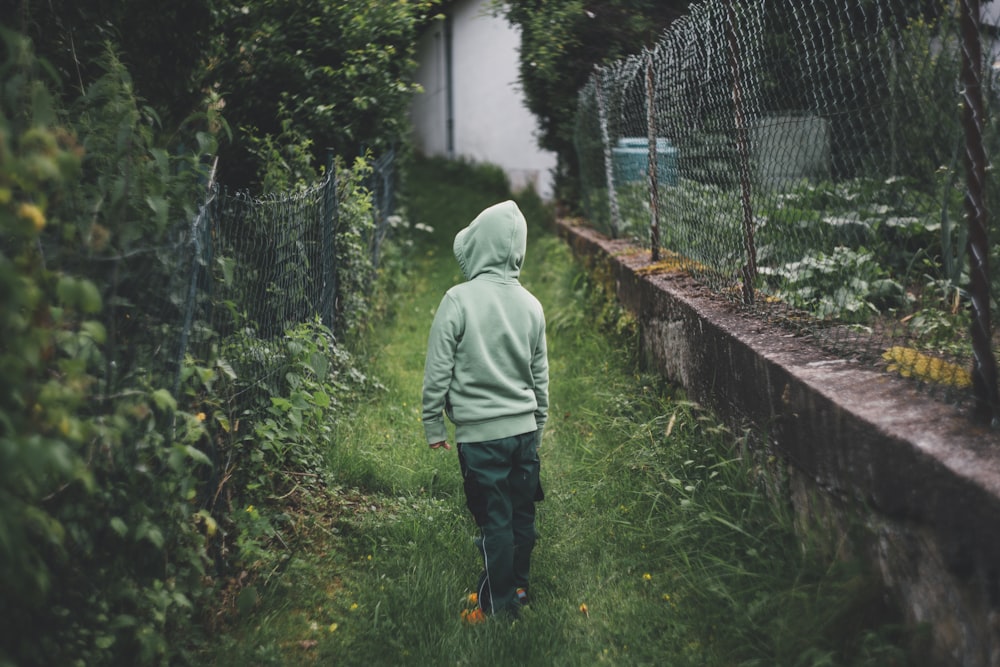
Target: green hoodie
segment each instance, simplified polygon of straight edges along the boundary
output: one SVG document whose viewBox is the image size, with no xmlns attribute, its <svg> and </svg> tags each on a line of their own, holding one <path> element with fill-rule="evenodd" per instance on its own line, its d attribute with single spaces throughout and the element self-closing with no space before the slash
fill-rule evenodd
<svg viewBox="0 0 1000 667">
<path fill-rule="evenodd" d="M 434 317 L 429 336 L 424 378 L 422 419 L 429 445 L 447 440 L 443 411 L 455 425 L 455 438 L 460 443 L 480 442 L 508 437 L 542 429 L 548 413 L 548 365 L 542 304 L 517 281 L 526 251 L 527 227 L 524 216 L 513 201 L 506 201 L 487 208 L 455 236 L 454 253 L 467 281 L 448 289 Z"/>
</svg>

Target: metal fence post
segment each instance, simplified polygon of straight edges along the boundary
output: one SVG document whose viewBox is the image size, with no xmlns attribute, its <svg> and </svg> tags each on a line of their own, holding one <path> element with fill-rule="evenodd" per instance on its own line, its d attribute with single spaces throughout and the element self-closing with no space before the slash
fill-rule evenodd
<svg viewBox="0 0 1000 667">
<path fill-rule="evenodd" d="M 602 72 L 600 66 L 595 66 L 595 88 L 602 141 L 604 153 L 605 173 L 608 190 L 610 222 L 613 236 L 617 237 L 620 229 L 620 215 L 615 187 L 613 172 L 612 154 L 607 126 L 607 118 L 602 81 Z"/>
<path fill-rule="evenodd" d="M 730 59 L 730 67 L 732 78 L 732 96 L 736 134 L 743 220 L 743 240 L 746 253 L 746 261 L 741 268 L 744 305 L 752 305 L 755 301 L 755 290 L 754 285 L 757 275 L 757 265 L 749 165 L 749 153 L 740 64 L 740 57 L 736 35 L 736 14 L 732 0 L 728 4 L 728 18 L 726 29 Z"/>
<path fill-rule="evenodd" d="M 222 196 L 220 187 L 215 181 L 215 172 L 218 162 L 216 156 L 211 172 L 207 188 L 206 198 L 190 225 L 190 246 L 192 253 L 191 271 L 185 298 L 184 315 L 177 354 L 173 391 L 174 397 L 179 394 L 182 371 L 187 350 L 198 297 L 197 293 L 199 278 L 203 269 L 207 264 L 204 256 L 206 249 L 203 243 L 203 235 L 209 245 L 212 237 L 208 231 L 213 223 L 213 207 L 218 204 L 218 199 Z"/>
<path fill-rule="evenodd" d="M 657 141 L 656 103 L 654 79 L 653 51 L 647 51 L 646 76 L 647 98 L 648 157 L 648 176 L 650 195 L 651 221 L 650 237 L 651 249 L 651 262 L 659 261 L 660 253 L 659 207 Z"/>
<path fill-rule="evenodd" d="M 337 271 L 335 249 L 335 232 L 337 213 L 337 191 L 336 169 L 333 151 L 328 151 L 327 160 L 327 177 L 324 185 L 322 199 L 323 200 L 321 225 L 322 239 L 322 293 L 320 307 L 321 322 L 332 331 L 335 324 L 337 285 Z"/>
<path fill-rule="evenodd" d="M 983 139 L 984 105 L 980 80 L 982 61 L 979 28 L 979 0 L 961 0 L 962 65 L 961 78 L 963 103 L 962 114 L 966 142 L 965 161 L 967 185 L 965 199 L 965 208 L 968 221 L 968 243 L 970 278 L 970 294 L 972 313 L 971 336 L 974 356 L 972 372 L 976 417 L 987 422 L 994 422 L 998 417 L 997 369 L 991 341 L 989 251 L 985 197 L 986 154 Z"/>
</svg>

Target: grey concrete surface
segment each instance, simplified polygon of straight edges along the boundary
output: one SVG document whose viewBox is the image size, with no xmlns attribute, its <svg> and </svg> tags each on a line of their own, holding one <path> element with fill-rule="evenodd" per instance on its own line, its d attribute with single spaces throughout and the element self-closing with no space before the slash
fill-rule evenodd
<svg viewBox="0 0 1000 667">
<path fill-rule="evenodd" d="M 643 359 L 667 378 L 684 387 L 690 398 L 708 407 L 737 427 L 750 421 L 769 439 L 775 451 L 788 463 L 792 501 L 801 524 L 831 532 L 830 542 L 868 559 L 910 624 L 923 627 L 928 638 L 918 657 L 929 665 L 1000 666 L 1000 432 L 975 424 L 961 408 L 932 399 L 908 381 L 851 360 L 838 358 L 788 331 L 753 317 L 702 287 L 684 273 L 647 273 L 650 254 L 563 219 L 557 229 L 580 260 L 609 278 L 620 302 L 638 318 Z"/>
</svg>

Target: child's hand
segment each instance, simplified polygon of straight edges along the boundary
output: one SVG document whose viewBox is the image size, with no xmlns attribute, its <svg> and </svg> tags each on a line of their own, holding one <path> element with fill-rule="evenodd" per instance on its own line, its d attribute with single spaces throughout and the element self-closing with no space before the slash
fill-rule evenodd
<svg viewBox="0 0 1000 667">
<path fill-rule="evenodd" d="M 433 443 L 429 445 L 431 449 L 436 449 L 443 448 L 449 451 L 451 448 L 447 441 L 441 441 L 439 442 Z"/>
</svg>

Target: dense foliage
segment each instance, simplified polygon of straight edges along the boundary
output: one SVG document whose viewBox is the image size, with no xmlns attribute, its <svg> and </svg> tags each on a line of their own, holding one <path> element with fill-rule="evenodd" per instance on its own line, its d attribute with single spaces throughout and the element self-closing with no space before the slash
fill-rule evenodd
<svg viewBox="0 0 1000 667">
<path fill-rule="evenodd" d="M 248 148 L 253 141 L 280 134 L 290 122 L 308 139 L 315 164 L 324 164 L 328 150 L 349 160 L 369 150 L 379 153 L 406 140 L 409 99 L 417 90 L 411 76 L 416 66 L 413 56 L 417 30 L 440 0 L 405 0 L 398 2 L 299 0 L 288 2 L 269 0 L 245 3 L 228 0 L 187 0 L 165 3 L 139 3 L 126 0 L 15 0 L 8 25 L 34 40 L 37 52 L 55 69 L 63 102 L 70 103 L 102 73 L 100 63 L 108 43 L 113 44 L 139 95 L 162 122 L 162 144 L 191 148 L 193 131 L 205 128 L 199 113 L 209 106 L 222 109 L 235 136 L 219 146 L 221 179 L 233 188 L 258 187 L 262 165 Z"/>
<path fill-rule="evenodd" d="M 70 103 L 103 74 L 101 62 L 108 44 L 114 44 L 135 85 L 136 91 L 157 113 L 167 128 L 173 128 L 200 107 L 204 96 L 205 68 L 214 48 L 212 44 L 217 26 L 213 14 L 214 0 L 179 0 L 163 3 L 142 3 L 125 0 L 12 0 L 10 12 L 4 11 L 4 23 L 32 40 L 36 51 L 55 71 L 59 94 L 63 102 Z M 189 138 L 177 136 L 176 141 L 184 141 Z"/>
<path fill-rule="evenodd" d="M 21 0 L 4 17 L 0 79 L 0 461 L 0 665 L 127 665 L 183 664 L 220 609 L 274 562 L 260 559 L 267 545 L 294 546 L 283 532 L 283 503 L 297 500 L 291 490 L 322 487 L 321 454 L 333 415 L 345 396 L 370 386 L 338 341 L 364 326 L 372 218 L 366 147 L 381 148 L 403 141 L 411 29 L 428 3 L 295 3 L 293 17 L 280 3 L 253 3 L 254 13 L 227 2 L 136 3 L 120 1 L 40 2 Z M 224 184 L 288 193 L 323 176 L 329 148 L 345 156 L 337 160 L 339 224 L 335 249 L 344 278 L 337 283 L 338 336 L 318 322 L 303 322 L 278 335 L 273 350 L 283 358 L 283 372 L 251 391 L 222 354 L 227 342 L 218 340 L 207 356 L 179 358 L 179 332 L 191 284 L 191 228 L 212 178 L 241 177 Z M 301 35 L 280 23 L 290 16 L 304 24 Z M 232 400 L 234 390 L 254 395 L 252 406 Z"/>
<path fill-rule="evenodd" d="M 137 369 L 123 382 L 113 370 L 122 313 L 134 306 L 106 272 L 165 223 L 176 196 L 189 194 L 182 182 L 163 177 L 170 171 L 146 140 L 141 114 L 114 58 L 104 61 L 105 71 L 81 99 L 80 123 L 72 129 L 60 115 L 26 39 L 5 32 L 4 95 L 0 103 L 0 228 L 3 240 L 0 366 L 5 379 L 0 405 L 0 492 L 5 510 L 0 525 L 0 621 L 5 629 L 0 660 L 23 664 L 117 664 L 127 656 L 149 665 L 174 652 L 167 639 L 187 623 L 197 599 L 203 595 L 204 549 L 197 512 L 189 503 L 206 457 L 195 447 L 206 434 L 198 417 L 178 410 L 177 400 Z M 103 159 L 113 161 L 114 169 L 91 166 Z"/>
<path fill-rule="evenodd" d="M 410 97 L 417 89 L 410 76 L 417 65 L 412 56 L 418 25 L 435 2 L 424 0 L 398 2 L 295 0 L 263 0 L 251 3 L 226 5 L 218 11 L 217 19 L 223 36 L 221 49 L 211 71 L 212 83 L 224 99 L 226 116 L 236 132 L 236 142 L 223 147 L 223 178 L 232 185 L 242 185 L 255 175 L 244 164 L 247 155 L 243 136 L 276 135 L 284 122 L 291 122 L 311 141 L 317 161 L 322 161 L 327 150 L 350 159 L 369 149 L 379 154 L 404 138 Z"/>
</svg>

